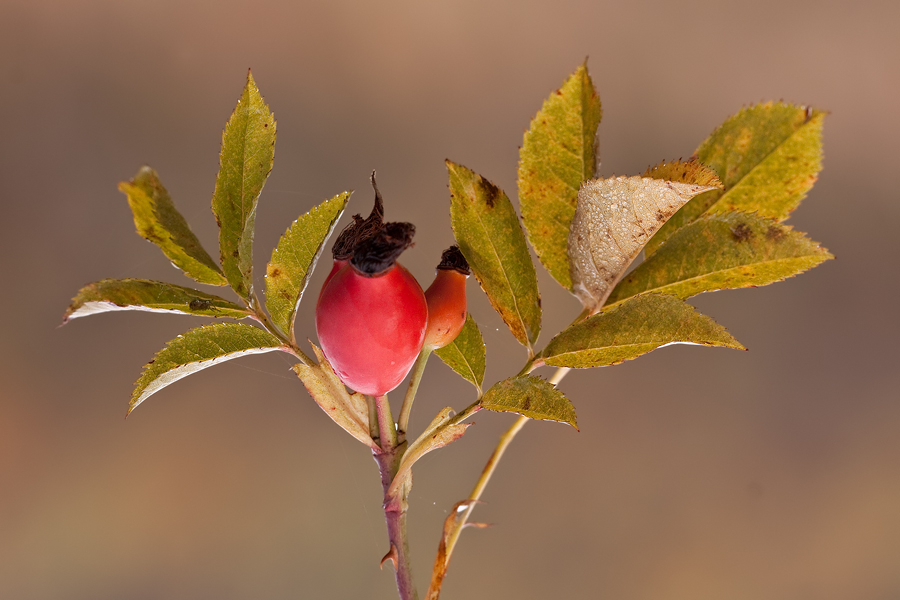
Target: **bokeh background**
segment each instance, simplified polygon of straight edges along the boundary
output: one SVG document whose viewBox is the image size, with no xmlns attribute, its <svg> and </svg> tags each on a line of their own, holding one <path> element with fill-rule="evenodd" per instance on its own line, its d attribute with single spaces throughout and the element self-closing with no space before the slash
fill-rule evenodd
<svg viewBox="0 0 900 600">
<path fill-rule="evenodd" d="M 189 284 L 154 247 L 137 236 L 119 183 L 145 163 L 154 167 L 206 247 L 215 253 L 217 230 L 209 209 L 222 131 L 250 68 L 279 123 L 275 167 L 258 206 L 256 272 L 293 218 L 341 190 L 355 189 L 349 211 L 367 213 L 372 198 L 367 174 L 377 168 L 389 219 L 414 221 L 420 234 L 404 263 L 427 285 L 441 250 L 451 242 L 444 158 L 466 164 L 514 195 L 518 145 L 533 113 L 586 57 L 603 102 L 602 174 L 636 174 L 657 161 L 688 156 L 713 128 L 743 105 L 777 98 L 827 109 L 824 172 L 790 222 L 830 249 L 838 258 L 792 280 L 763 288 L 722 292 L 691 300 L 748 346 L 748 353 L 676 345 L 613 368 L 574 372 L 560 385 L 577 406 L 581 433 L 554 423 L 530 423 L 512 445 L 474 516 L 494 527 L 465 532 L 449 570 L 444 599 L 506 598 L 890 600 L 900 598 L 900 444 L 897 143 L 900 136 L 900 4 L 889 0 L 709 2 L 517 1 L 254 2 L 3 0 L 0 8 L 0 178 L 3 323 L 0 354 L 0 597 L 14 599 L 393 598 L 393 574 L 377 566 L 386 549 L 378 476 L 370 454 L 325 417 L 292 374 L 286 356 L 268 354 L 217 366 L 166 388 L 124 421 L 130 390 L 143 365 L 169 339 L 203 321 L 168 315 L 118 313 L 80 319 L 60 329 L 61 314 L 79 286 L 106 277 L 141 277 Z M 418 465 L 409 513 L 415 573 L 424 591 L 444 518 L 455 501 L 466 497 L 510 415 L 482 414 L 463 439 Z M 471 309 L 487 337 L 489 383 L 516 373 L 525 355 L 470 280 Z M 435 359 L 422 386 L 412 425 L 419 431 L 442 406 L 464 407 L 474 398 L 471 388 Z M 578 312 L 578 304 L 542 272 L 545 342 Z M 318 271 L 297 318 L 300 335 L 313 337 L 312 301 L 325 273 Z"/>
</svg>

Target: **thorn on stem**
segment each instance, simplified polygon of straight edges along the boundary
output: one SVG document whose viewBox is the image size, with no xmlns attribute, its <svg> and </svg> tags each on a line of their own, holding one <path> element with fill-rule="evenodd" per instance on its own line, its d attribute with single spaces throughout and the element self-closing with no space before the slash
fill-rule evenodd
<svg viewBox="0 0 900 600">
<path fill-rule="evenodd" d="M 396 572 L 398 565 L 398 552 L 396 547 L 392 542 L 389 550 L 386 554 L 380 561 L 380 568 L 383 569 L 383 565 L 387 560 L 391 560 L 393 563 Z"/>
</svg>

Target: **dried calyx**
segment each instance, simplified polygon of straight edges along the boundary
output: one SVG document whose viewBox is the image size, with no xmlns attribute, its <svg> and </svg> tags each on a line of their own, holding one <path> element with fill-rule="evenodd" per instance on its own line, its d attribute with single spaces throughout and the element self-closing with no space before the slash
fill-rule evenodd
<svg viewBox="0 0 900 600">
<path fill-rule="evenodd" d="M 402 252 L 411 245 L 415 231 L 415 227 L 412 223 L 396 222 L 384 224 L 376 235 L 365 240 L 354 248 L 350 264 L 361 274 L 371 277 L 377 276 L 385 273 L 391 269 Z"/>
<path fill-rule="evenodd" d="M 438 270 L 454 270 L 466 276 L 471 275 L 471 270 L 466 259 L 461 252 L 458 246 L 454 245 L 442 252 L 441 261 L 437 267 Z"/>
<path fill-rule="evenodd" d="M 370 215 L 364 219 L 358 214 L 353 216 L 353 222 L 349 224 L 341 231 L 334 244 L 332 250 L 334 261 L 348 260 L 353 256 L 354 250 L 361 243 L 375 236 L 382 229 L 384 212 L 383 200 L 375 182 L 375 172 L 373 171 L 370 179 L 375 191 L 375 203 Z"/>
</svg>

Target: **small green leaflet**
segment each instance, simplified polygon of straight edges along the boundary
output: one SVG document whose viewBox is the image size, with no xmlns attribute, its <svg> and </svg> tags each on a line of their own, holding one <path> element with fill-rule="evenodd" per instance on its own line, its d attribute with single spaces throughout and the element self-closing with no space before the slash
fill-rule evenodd
<svg viewBox="0 0 900 600">
<path fill-rule="evenodd" d="M 536 273 L 519 220 L 507 195 L 496 186 L 465 167 L 447 160 L 451 197 L 451 222 L 456 239 L 463 254 L 490 301 L 519 342 L 531 350 L 541 330 L 541 310 Z"/>
<path fill-rule="evenodd" d="M 263 353 L 279 350 L 288 351 L 278 338 L 259 328 L 249 325 L 237 323 L 220 323 L 192 329 L 167 343 L 144 368 L 142 375 L 137 381 L 130 401 L 128 414 L 152 394 L 182 378 L 214 365 L 246 355 Z"/>
<path fill-rule="evenodd" d="M 314 400 L 332 420 L 354 437 L 374 450 L 380 452 L 380 446 L 370 437 L 368 423 L 369 416 L 367 403 L 364 396 L 359 393 L 350 394 L 333 370 L 320 348 L 310 342 L 316 356 L 319 361 L 319 365 L 296 364 L 292 367 Z"/>
<path fill-rule="evenodd" d="M 773 220 L 749 213 L 708 214 L 677 231 L 652 255 L 625 277 L 613 291 L 608 300 L 607 306 L 644 292 L 660 292 L 684 299 L 703 292 L 766 285 L 798 274 L 834 257 L 829 252 L 803 234 Z"/>
<path fill-rule="evenodd" d="M 528 233 L 528 238 L 545 268 L 566 289 L 572 289 L 567 252 L 567 241 L 570 224 L 574 216 L 578 191 L 582 182 L 595 176 L 597 157 L 597 141 L 596 134 L 602 115 L 599 97 L 584 63 L 567 79 L 561 88 L 549 96 L 531 122 L 520 151 L 518 174 L 518 191 L 523 223 Z"/>
<path fill-rule="evenodd" d="M 201 283 L 213 285 L 227 285 L 227 281 L 220 268 L 203 248 L 183 217 L 176 209 L 168 193 L 159 180 L 157 173 L 149 167 L 143 166 L 131 181 L 119 183 L 119 189 L 127 196 L 138 234 L 157 245 L 172 262 L 188 276 Z"/>
<path fill-rule="evenodd" d="M 498 382 L 487 391 L 480 402 L 482 408 L 499 412 L 512 412 L 532 419 L 556 421 L 566 423 L 577 429 L 575 410 L 570 401 L 554 386 L 545 380 L 531 375 L 523 375 Z"/>
<path fill-rule="evenodd" d="M 443 348 L 435 350 L 435 354 L 447 365 L 465 379 L 474 385 L 480 396 L 485 372 L 485 345 L 479 329 L 471 315 L 467 314 L 466 321 L 461 331 L 454 341 Z"/>
<path fill-rule="evenodd" d="M 536 363 L 560 367 L 585 368 L 612 365 L 634 358 L 668 344 L 683 343 L 744 349 L 725 329 L 681 300 L 672 296 L 656 294 L 645 294 L 633 297 L 610 309 L 594 315 L 569 327 L 556 336 L 539 355 Z"/>
<path fill-rule="evenodd" d="M 266 307 L 275 325 L 293 339 L 294 316 L 307 284 L 327 239 L 331 234 L 349 199 L 350 192 L 344 192 L 322 203 L 297 219 L 280 239 L 267 266 L 266 273 Z"/>
<path fill-rule="evenodd" d="M 645 255 L 652 255 L 675 230 L 695 220 L 706 211 L 724 213 L 733 211 L 754 212 L 782 222 L 796 208 L 817 179 L 822 159 L 822 127 L 826 113 L 809 107 L 769 102 L 748 107 L 731 116 L 702 143 L 695 153 L 695 159 L 715 170 L 725 187 L 723 191 L 712 191 L 697 197 L 676 213 L 646 246 Z"/>
<path fill-rule="evenodd" d="M 224 130 L 220 155 L 220 166 L 212 202 L 212 208 L 220 229 L 220 257 L 225 276 L 235 292 L 245 300 L 252 296 L 252 245 L 258 197 L 273 165 L 276 122 L 260 94 L 252 75 L 248 72 L 247 83 L 234 111 Z"/>
<path fill-rule="evenodd" d="M 84 286 L 72 301 L 63 318 L 63 324 L 74 318 L 111 311 L 132 310 L 217 317 L 229 317 L 240 319 L 253 315 L 248 309 L 220 297 L 193 289 L 163 282 L 138 279 L 106 279 Z"/>
</svg>

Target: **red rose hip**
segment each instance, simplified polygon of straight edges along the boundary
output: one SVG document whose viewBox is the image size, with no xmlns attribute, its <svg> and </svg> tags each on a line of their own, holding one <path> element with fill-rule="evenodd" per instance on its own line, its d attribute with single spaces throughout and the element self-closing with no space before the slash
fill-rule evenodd
<svg viewBox="0 0 900 600">
<path fill-rule="evenodd" d="M 380 397 L 398 386 L 410 370 L 422 346 L 427 322 L 427 305 L 421 286 L 407 270 L 396 262 L 397 256 L 411 244 L 414 226 L 407 223 L 388 223 L 383 225 L 377 234 L 363 241 L 354 248 L 352 259 L 332 275 L 321 291 L 316 310 L 316 329 L 323 352 L 345 385 L 358 392 Z"/>
</svg>

